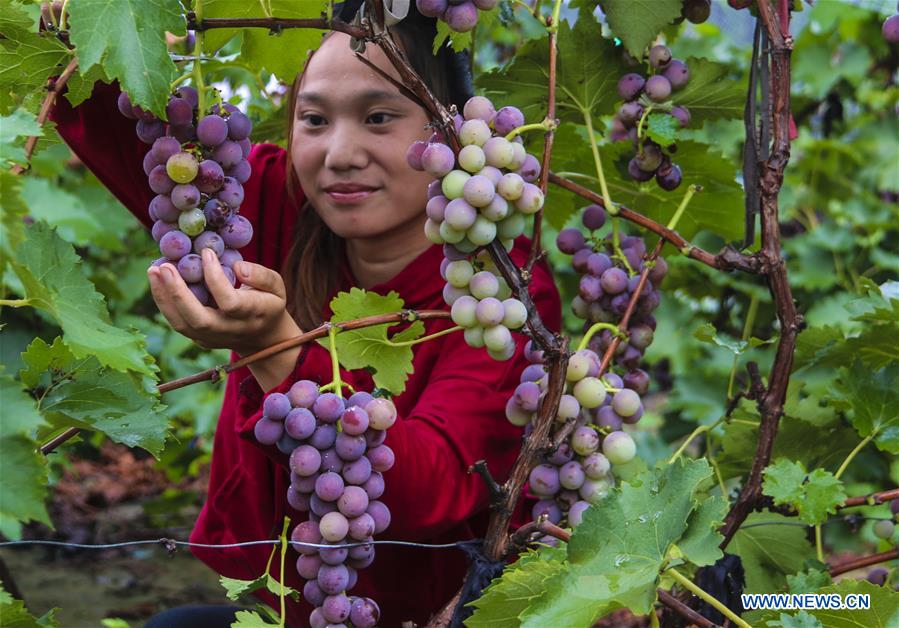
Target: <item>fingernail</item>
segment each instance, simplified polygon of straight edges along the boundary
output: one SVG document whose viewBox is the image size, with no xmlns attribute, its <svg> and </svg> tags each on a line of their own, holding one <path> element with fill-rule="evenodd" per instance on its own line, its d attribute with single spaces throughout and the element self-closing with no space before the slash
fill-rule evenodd
<svg viewBox="0 0 899 628">
<path fill-rule="evenodd" d="M 201 255 L 203 259 L 204 262 L 211 262 L 210 255 L 212 255 L 212 253 L 211 249 L 207 248 L 203 248 L 201 251 Z"/>
<path fill-rule="evenodd" d="M 245 278 L 249 277 L 250 271 L 249 265 L 244 262 L 236 262 L 234 265 L 234 269 L 237 273 L 239 275 Z"/>
<path fill-rule="evenodd" d="M 171 267 L 167 265 L 161 267 L 161 277 L 163 281 L 167 282 L 172 281 L 175 277 L 174 273 Z"/>
</svg>

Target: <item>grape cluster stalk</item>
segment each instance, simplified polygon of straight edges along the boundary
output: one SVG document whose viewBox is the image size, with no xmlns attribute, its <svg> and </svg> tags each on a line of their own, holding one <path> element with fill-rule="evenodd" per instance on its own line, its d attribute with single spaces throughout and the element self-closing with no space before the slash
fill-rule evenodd
<svg viewBox="0 0 899 628">
<path fill-rule="evenodd" d="M 536 157 L 526 152 L 519 134 L 507 139 L 517 129 L 524 125 L 524 115 L 516 107 L 503 107 L 497 110 L 489 99 L 477 96 L 466 101 L 462 115 L 455 116 L 455 128 L 462 146 L 457 156 L 439 133 L 433 134 L 429 141 L 416 141 L 407 150 L 407 161 L 412 168 L 430 173 L 436 179 L 429 185 L 425 234 L 431 242 L 444 245 L 444 257 L 440 272 L 446 283 L 443 293 L 445 302 L 450 306 L 452 321 L 464 328 L 465 343 L 475 348 L 486 347 L 490 356 L 499 361 L 509 360 L 516 350 L 511 331 L 521 329 L 527 319 L 527 310 L 520 300 L 512 298 L 512 291 L 484 247 L 498 239 L 507 250 L 511 250 L 515 238 L 523 234 L 526 226 L 526 217 L 537 213 L 544 205 L 543 193 L 535 183 L 540 175 L 540 164 Z"/>
<path fill-rule="evenodd" d="M 620 240 L 620 253 L 616 253 L 612 236 L 603 239 L 599 233 L 606 221 L 606 212 L 598 205 L 590 205 L 583 210 L 582 225 L 591 233 L 587 239 L 580 229 L 570 228 L 560 232 L 556 242 L 560 251 L 572 255 L 572 267 L 580 275 L 579 293 L 572 301 L 573 314 L 584 320 L 585 342 L 568 360 L 565 389 L 556 412 L 552 441 L 557 444 L 530 473 L 527 487 L 539 500 L 531 511 L 535 520 L 542 516 L 557 525 L 566 524 L 572 528 L 580 524 L 587 509 L 607 496 L 614 485 L 612 465 L 628 464 L 637 454 L 635 442 L 622 426 L 639 422 L 644 412 L 642 397 L 649 391 L 650 377 L 639 366 L 645 350 L 651 344 L 656 323 L 652 313 L 660 301 L 658 289 L 667 271 L 664 260 L 645 261 L 646 247 L 642 238 L 628 235 Z M 543 363 L 543 354 L 530 340 L 524 353 L 531 363 L 522 373 L 519 385 L 506 405 L 506 416 L 511 423 L 528 429 L 535 421 L 548 386 L 548 375 Z M 629 323 L 626 342 L 619 342 L 614 350 L 614 366 L 602 374 L 602 357 L 616 338 L 617 327 L 639 287 L 641 274 L 645 271 L 648 280 L 637 297 Z M 555 545 L 558 539 L 544 536 L 542 542 Z"/>
<path fill-rule="evenodd" d="M 190 86 L 181 86 L 170 98 L 166 107 L 166 123 L 132 103 L 127 93 L 121 92 L 118 101 L 119 111 L 128 118 L 137 120 L 136 133 L 141 141 L 152 146 L 144 158 L 143 166 L 150 188 L 157 195 L 150 201 L 149 214 L 154 223 L 151 232 L 163 255 L 151 264 L 155 267 L 167 262 L 174 264 L 194 296 L 204 305 L 216 306 L 205 282 L 201 253 L 207 247 L 214 252 L 229 283 L 235 285 L 234 264 L 243 259 L 238 250 L 249 243 L 253 235 L 252 223 L 238 213 L 244 198 L 243 184 L 251 177 L 251 166 L 247 160 L 251 147 L 252 121 L 234 105 L 213 106 L 209 112 L 198 112 L 198 92 Z"/>
<path fill-rule="evenodd" d="M 291 482 L 286 497 L 292 509 L 308 513 L 308 519 L 293 527 L 291 538 L 300 554 L 296 564 L 297 573 L 304 579 L 303 597 L 315 607 L 309 619 L 312 628 L 349 623 L 356 628 L 371 628 L 377 624 L 381 612 L 377 604 L 371 598 L 347 595 L 357 582 L 357 570 L 370 566 L 375 559 L 375 546 L 369 542 L 389 526 L 391 516 L 388 507 L 379 500 L 385 489 L 384 475 L 394 464 L 394 452 L 384 443 L 387 429 L 396 422 L 397 414 L 393 402 L 364 392 L 356 392 L 347 399 L 333 392 L 324 392 L 311 380 L 299 380 L 285 393 L 271 393 L 264 400 L 262 417 L 255 426 L 254 435 L 260 444 L 275 446 L 289 457 Z M 322 544 L 336 546 L 332 548 L 314 547 Z M 359 543 L 349 548 L 342 546 Z"/>
<path fill-rule="evenodd" d="M 662 146 L 646 136 L 650 114 L 669 116 L 675 120 L 677 128 L 685 128 L 690 124 L 691 115 L 686 107 L 674 104 L 674 95 L 688 84 L 690 76 L 689 68 L 684 61 L 672 58 L 671 52 L 666 46 L 658 45 L 651 48 L 649 55 L 649 63 L 656 73 L 648 77 L 635 73 L 628 73 L 621 77 L 617 86 L 618 94 L 624 101 L 613 118 L 610 138 L 615 141 L 630 141 L 637 152 L 628 164 L 627 170 L 631 178 L 638 182 L 647 182 L 654 178 L 659 187 L 667 191 L 675 190 L 682 182 L 682 170 L 672 161 L 671 156 L 676 150 L 676 145 Z"/>
</svg>

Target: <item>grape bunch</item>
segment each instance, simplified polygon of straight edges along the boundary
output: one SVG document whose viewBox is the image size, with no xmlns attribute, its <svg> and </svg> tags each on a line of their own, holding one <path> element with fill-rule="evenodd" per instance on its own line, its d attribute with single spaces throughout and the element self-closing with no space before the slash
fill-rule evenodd
<svg viewBox="0 0 899 628">
<path fill-rule="evenodd" d="M 291 483 L 287 493 L 287 502 L 296 510 L 309 513 L 308 520 L 300 523 L 293 529 L 290 540 L 298 544 L 297 572 L 305 581 L 303 595 L 315 608 L 309 617 L 312 628 L 349 622 L 356 628 L 370 628 L 376 625 L 380 615 L 378 604 L 369 598 L 346 595 L 357 581 L 357 570 L 372 565 L 375 555 L 373 536 L 384 531 L 390 523 L 390 510 L 378 498 L 382 496 L 385 486 L 383 474 L 394 465 L 394 452 L 384 443 L 387 429 L 398 419 L 394 404 L 386 398 L 377 398 L 366 392 L 357 392 L 345 400 L 338 394 L 321 391 L 313 381 L 299 380 L 285 393 L 271 393 L 265 398 L 262 417 L 256 424 L 254 434 L 260 444 L 274 445 L 289 457 Z M 331 544 L 336 547 L 314 547 Z"/>
<path fill-rule="evenodd" d="M 507 250 L 511 250 L 515 238 L 524 233 L 526 216 L 533 215 L 543 207 L 544 198 L 540 188 L 533 183 L 539 177 L 541 167 L 536 157 L 527 153 L 519 135 L 510 140 L 505 137 L 525 122 L 522 112 L 514 107 L 503 107 L 497 110 L 489 99 L 477 96 L 466 101 L 462 116 L 456 115 L 455 125 L 462 147 L 457 156 L 437 132 L 427 142 L 417 140 L 407 151 L 407 161 L 412 168 L 427 172 L 436 178 L 429 186 L 425 232 L 430 241 L 444 245 L 444 257 L 440 272 L 445 280 L 444 299 L 452 308 L 452 320 L 465 329 L 465 341 L 474 348 L 486 347 L 493 359 L 506 360 L 514 355 L 515 346 L 510 330 L 521 329 L 527 318 L 527 310 L 520 301 L 511 297 L 510 289 L 485 251 L 479 250 L 498 238 Z"/>
<path fill-rule="evenodd" d="M 553 438 L 572 420 L 573 428 L 561 444 L 533 469 L 529 478 L 529 488 L 539 499 L 532 512 L 535 519 L 543 515 L 557 525 L 564 521 L 572 528 L 579 524 L 586 509 L 606 496 L 614 485 L 611 466 L 629 463 L 636 455 L 635 443 L 622 425 L 638 423 L 644 411 L 642 398 L 649 390 L 649 375 L 639 367 L 643 352 L 652 341 L 656 323 L 652 313 L 661 300 L 657 289 L 666 272 L 665 262 L 660 257 L 651 267 L 630 319 L 627 331 L 627 340 L 619 343 L 609 372 L 601 373 L 602 358 L 616 336 L 607 328 L 592 336 L 585 347 L 570 356 L 566 374 L 566 385 L 555 418 Z M 565 229 L 557 237 L 559 251 L 573 255 L 572 262 L 580 276 L 579 291 L 572 304 L 574 314 L 585 321 L 585 332 L 594 323 L 619 324 L 638 285 L 640 274 L 647 265 L 643 240 L 635 237 L 622 237 L 620 254 L 616 254 L 610 239 L 602 239 L 598 233 L 606 223 L 606 213 L 600 205 L 590 205 L 584 209 L 581 219 L 584 227 L 590 232 L 589 239 L 577 228 Z M 548 384 L 548 376 L 542 364 L 543 355 L 530 341 L 524 354 L 531 363 L 522 373 L 519 385 L 507 403 L 506 414 L 509 421 L 527 429 L 535 419 Z M 543 542 L 554 543 L 554 539 L 544 538 Z"/>
<path fill-rule="evenodd" d="M 657 45 L 650 50 L 649 57 L 650 64 L 657 73 L 647 78 L 637 73 L 629 73 L 621 77 L 617 87 L 619 96 L 624 100 L 612 121 L 611 136 L 613 140 L 630 140 L 638 152 L 628 163 L 627 170 L 631 178 L 641 183 L 655 178 L 657 184 L 666 191 L 674 190 L 680 185 L 682 178 L 681 169 L 671 161 L 670 154 L 677 150 L 675 145 L 663 147 L 646 136 L 649 113 L 672 116 L 680 129 L 689 125 L 691 117 L 688 108 L 673 104 L 672 95 L 687 86 L 690 76 L 689 69 L 684 61 L 672 58 L 670 50 L 666 46 Z"/>
<path fill-rule="evenodd" d="M 149 215 L 154 222 L 151 232 L 163 255 L 152 263 L 157 266 L 167 262 L 174 264 L 191 291 L 202 304 L 215 306 L 204 280 L 201 253 L 204 248 L 213 249 L 230 284 L 236 283 L 232 265 L 243 258 L 237 250 L 249 244 L 253 234 L 252 224 L 238 213 L 244 197 L 243 185 L 251 176 L 251 167 L 247 159 L 251 146 L 249 135 L 252 129 L 251 120 L 232 105 L 216 106 L 207 114 L 199 117 L 197 91 L 187 86 L 177 89 L 166 106 L 167 124 L 132 103 L 125 91 L 119 95 L 118 108 L 129 119 L 137 119 L 136 132 L 140 140 L 151 145 L 142 163 L 151 189 L 156 195 L 149 205 Z"/>
<path fill-rule="evenodd" d="M 467 32 L 473 30 L 477 23 L 479 10 L 488 11 L 492 9 L 498 4 L 498 0 L 416 0 L 417 9 L 424 16 L 437 18 L 445 22 L 452 31 L 459 32 Z"/>
</svg>

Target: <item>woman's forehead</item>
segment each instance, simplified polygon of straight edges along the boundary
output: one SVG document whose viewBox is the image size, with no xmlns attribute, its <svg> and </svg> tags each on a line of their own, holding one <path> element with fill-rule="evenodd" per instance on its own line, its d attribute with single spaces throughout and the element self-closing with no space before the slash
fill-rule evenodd
<svg viewBox="0 0 899 628">
<path fill-rule="evenodd" d="M 310 58 L 303 73 L 300 85 L 300 94 L 308 90 L 316 92 L 325 91 L 373 91 L 378 90 L 399 94 L 398 90 L 389 81 L 356 57 L 355 53 L 350 47 L 350 37 L 344 33 L 334 32 L 328 37 Z M 368 44 L 363 54 L 366 59 L 389 75 L 398 80 L 399 75 L 379 46 Z"/>
</svg>

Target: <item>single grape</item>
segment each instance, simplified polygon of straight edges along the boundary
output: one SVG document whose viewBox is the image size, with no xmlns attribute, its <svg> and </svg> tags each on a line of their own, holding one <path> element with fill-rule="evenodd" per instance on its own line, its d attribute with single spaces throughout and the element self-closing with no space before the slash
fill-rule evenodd
<svg viewBox="0 0 899 628">
<path fill-rule="evenodd" d="M 210 301 L 211 297 L 208 290 L 203 283 L 194 283 L 188 284 L 188 288 L 197 300 L 203 305 L 207 305 Z"/>
<path fill-rule="evenodd" d="M 889 43 L 894 44 L 899 43 L 899 14 L 897 14 L 889 17 L 883 22 L 882 31 L 883 38 Z"/>
<path fill-rule="evenodd" d="M 621 431 L 614 431 L 606 436 L 603 440 L 602 445 L 602 452 L 612 464 L 625 464 L 633 459 L 636 453 L 636 446 L 629 434 Z"/>
<path fill-rule="evenodd" d="M 474 246 L 486 246 L 496 238 L 497 230 L 496 224 L 479 214 L 472 225 L 466 232 L 466 237 Z"/>
<path fill-rule="evenodd" d="M 495 136 L 490 138 L 485 142 L 482 152 L 485 158 L 485 163 L 490 166 L 499 169 L 507 168 L 515 156 L 515 150 L 512 143 L 500 136 Z"/>
<path fill-rule="evenodd" d="M 496 193 L 495 187 L 492 181 L 485 176 L 481 175 L 474 175 L 467 179 L 463 186 L 463 196 L 466 202 L 472 206 L 477 208 L 484 207 L 492 201 Z"/>
<path fill-rule="evenodd" d="M 189 236 L 196 236 L 204 231 L 206 224 L 205 216 L 203 211 L 199 209 L 191 209 L 180 214 L 178 221 L 178 225 L 181 230 Z"/>
<path fill-rule="evenodd" d="M 283 423 L 263 417 L 254 425 L 254 436 L 259 443 L 265 445 L 274 445 L 281 437 L 283 433 Z"/>
<path fill-rule="evenodd" d="M 223 169 L 231 168 L 241 161 L 244 157 L 241 146 L 236 142 L 230 140 L 226 140 L 215 148 L 212 154 L 212 158 L 220 164 Z"/>
<path fill-rule="evenodd" d="M 511 240 L 520 236 L 524 231 L 526 225 L 524 215 L 519 213 L 512 213 L 497 224 L 497 237 L 504 241 Z"/>
<path fill-rule="evenodd" d="M 628 162 L 627 170 L 632 179 L 639 182 L 645 182 L 650 180 L 654 177 L 654 172 L 644 170 L 641 166 L 637 156 L 635 156 Z"/>
<path fill-rule="evenodd" d="M 462 170 L 453 170 L 444 176 L 440 186 L 444 196 L 451 200 L 462 198 L 465 184 L 472 175 Z"/>
<path fill-rule="evenodd" d="M 586 207 L 582 215 L 582 223 L 588 230 L 595 231 L 601 229 L 605 223 L 606 219 L 606 213 L 603 207 L 595 204 L 591 204 Z"/>
<path fill-rule="evenodd" d="M 135 113 L 129 97 L 126 92 L 121 91 L 117 99 L 117 105 L 118 109 L 122 115 L 129 119 L 137 119 L 137 115 Z"/>
<path fill-rule="evenodd" d="M 588 509 L 591 504 L 587 501 L 577 501 L 569 507 L 568 516 L 568 522 L 571 527 L 577 527 L 582 521 L 584 512 Z"/>
<path fill-rule="evenodd" d="M 436 178 L 442 178 L 452 171 L 455 164 L 455 156 L 449 146 L 439 143 L 430 143 L 423 151 L 421 157 L 421 163 L 424 170 Z"/>
<path fill-rule="evenodd" d="M 889 573 L 888 569 L 882 568 L 876 568 L 867 573 L 865 578 L 867 581 L 877 586 L 882 586 L 886 583 Z"/>
<path fill-rule="evenodd" d="M 609 473 L 611 466 L 609 461 L 602 453 L 594 452 L 584 458 L 582 465 L 586 476 L 591 479 L 600 479 L 604 477 Z"/>
<path fill-rule="evenodd" d="M 482 147 L 492 135 L 491 131 L 486 121 L 478 118 L 466 120 L 462 125 L 459 136 L 463 145 L 475 145 Z"/>
<path fill-rule="evenodd" d="M 239 111 L 233 111 L 227 119 L 228 133 L 228 137 L 232 140 L 237 141 L 241 141 L 248 138 L 252 130 L 253 125 L 251 121 L 246 115 Z"/>
<path fill-rule="evenodd" d="M 166 108 L 166 116 L 167 122 L 171 125 L 182 125 L 191 124 L 193 120 L 193 108 L 189 102 L 183 98 L 173 97 L 168 102 Z"/>
<path fill-rule="evenodd" d="M 220 200 L 231 208 L 235 210 L 239 208 L 244 198 L 244 190 L 242 185 L 234 178 L 227 176 L 223 178 L 222 186 L 215 197 Z"/>
<path fill-rule="evenodd" d="M 525 181 L 519 174 L 513 173 L 505 173 L 496 185 L 496 190 L 498 194 L 508 201 L 515 201 L 520 198 L 524 190 Z"/>
<path fill-rule="evenodd" d="M 159 242 L 161 253 L 167 258 L 172 261 L 177 261 L 191 252 L 191 240 L 186 234 L 176 230 L 172 230 L 162 236 Z"/>
<path fill-rule="evenodd" d="M 547 464 L 541 464 L 534 467 L 529 474 L 529 486 L 531 491 L 535 494 L 542 497 L 551 497 L 560 490 L 561 486 L 559 476 L 559 470 L 554 466 Z"/>
<path fill-rule="evenodd" d="M 675 117 L 678 121 L 682 129 L 688 126 L 691 119 L 691 115 L 689 111 L 686 107 L 680 106 L 674 106 L 671 111 L 671 115 Z"/>
<path fill-rule="evenodd" d="M 644 110 L 643 106 L 638 102 L 633 101 L 622 104 L 617 113 L 617 117 L 625 127 L 631 127 L 636 125 L 642 117 Z"/>
<path fill-rule="evenodd" d="M 682 175 L 681 170 L 676 164 L 671 164 L 667 166 L 663 166 L 656 172 L 655 177 L 657 184 L 663 189 L 667 191 L 671 191 L 679 187 L 682 181 Z"/>
<path fill-rule="evenodd" d="M 203 273 L 202 260 L 199 255 L 193 254 L 187 254 L 178 261 L 177 268 L 179 273 L 186 283 L 196 283 L 203 279 Z"/>
<path fill-rule="evenodd" d="M 579 490 L 579 494 L 581 498 L 591 504 L 596 504 L 603 500 L 609 493 L 612 487 L 610 481 L 606 478 L 595 480 L 589 479 L 585 479 Z"/>
<path fill-rule="evenodd" d="M 159 138 L 165 135 L 165 126 L 160 120 L 138 120 L 135 128 L 138 138 L 143 142 L 147 144 L 153 144 Z"/>
<path fill-rule="evenodd" d="M 506 327 L 513 330 L 522 328 L 527 321 L 528 315 L 527 310 L 523 303 L 517 299 L 512 298 L 508 298 L 502 301 L 504 312 L 503 318 L 501 322 Z"/>
<path fill-rule="evenodd" d="M 578 454 L 584 456 L 590 455 L 598 449 L 600 445 L 600 438 L 598 433 L 594 429 L 584 426 L 575 429 L 571 437 L 571 445 L 573 450 Z"/>
<path fill-rule="evenodd" d="M 670 97 L 672 90 L 671 84 L 665 75 L 656 75 L 649 78 L 646 82 L 645 88 L 646 94 L 650 99 L 656 102 L 664 102 Z"/>
<path fill-rule="evenodd" d="M 148 176 L 148 181 L 150 189 L 155 193 L 159 195 L 169 195 L 176 184 L 167 173 L 165 166 L 159 165 L 153 168 Z"/>
<path fill-rule="evenodd" d="M 446 10 L 448 5 L 447 0 L 416 0 L 416 5 L 420 13 L 424 16 L 438 18 L 442 17 Z"/>
<path fill-rule="evenodd" d="M 489 123 L 493 118 L 496 112 L 493 104 L 488 98 L 481 96 L 473 96 L 467 100 L 463 107 L 463 115 L 466 120 L 479 119 Z M 461 4 L 461 2 L 455 2 L 455 4 Z"/>
<path fill-rule="evenodd" d="M 368 403 L 365 407 L 369 417 L 369 424 L 371 428 L 379 430 L 385 430 L 392 426 L 397 418 L 397 412 L 393 402 L 387 399 L 377 398 Z"/>
<path fill-rule="evenodd" d="M 711 0 L 684 0 L 682 8 L 682 15 L 689 21 L 694 24 L 699 24 L 708 20 L 711 12 Z"/>
<path fill-rule="evenodd" d="M 585 473 L 580 462 L 575 461 L 571 461 L 563 465 L 559 470 L 559 476 L 560 484 L 565 488 L 571 490 L 576 490 L 580 488 L 586 478 Z"/>
<path fill-rule="evenodd" d="M 690 75 L 687 65 L 682 61 L 678 59 L 673 59 L 662 75 L 669 83 L 672 90 L 677 91 L 686 86 L 689 81 Z"/>
<path fill-rule="evenodd" d="M 651 48 L 649 55 L 650 64 L 657 70 L 662 70 L 668 66 L 672 58 L 670 49 L 663 45 L 656 45 Z"/>
<path fill-rule="evenodd" d="M 571 255 L 582 249 L 585 245 L 585 239 L 580 230 L 572 228 L 567 228 L 560 231 L 556 240 L 556 245 L 561 252 Z"/>
<path fill-rule="evenodd" d="M 458 157 L 459 165 L 465 170 L 470 173 L 475 173 L 479 171 L 487 165 L 487 159 L 484 150 L 476 145 L 469 145 L 463 147 L 460 151 Z"/>
<path fill-rule="evenodd" d="M 499 282 L 495 275 L 488 271 L 481 271 L 473 275 L 469 285 L 469 289 L 474 297 L 481 299 L 496 296 L 499 290 Z"/>
<path fill-rule="evenodd" d="M 172 223 L 161 220 L 156 220 L 151 229 L 151 234 L 155 242 L 160 242 L 164 235 L 170 232 L 178 229 L 177 223 Z"/>
<path fill-rule="evenodd" d="M 218 232 L 227 247 L 235 249 L 241 248 L 249 243 L 253 235 L 253 231 L 252 224 L 245 218 L 237 214 L 229 217 L 224 225 Z"/>
<path fill-rule="evenodd" d="M 170 157 L 177 153 L 181 152 L 181 145 L 176 138 L 168 136 L 164 136 L 155 140 L 148 155 L 152 155 L 157 164 L 165 164 Z"/>
<path fill-rule="evenodd" d="M 351 607 L 349 600 L 343 593 L 336 595 L 330 595 L 325 598 L 321 605 L 322 617 L 330 624 L 342 624 L 345 620 L 349 618 Z"/>
<path fill-rule="evenodd" d="M 354 599 L 351 605 L 351 609 L 349 618 L 354 628 L 374 628 L 377 624 L 380 618 L 380 609 L 375 601 L 367 597 L 362 597 Z"/>
<path fill-rule="evenodd" d="M 529 215 L 537 213 L 543 207 L 544 201 L 544 196 L 539 187 L 531 183 L 525 182 L 523 191 L 521 196 L 514 201 L 516 207 L 524 214 Z"/>
<path fill-rule="evenodd" d="M 500 324 L 484 329 L 483 338 L 485 346 L 490 350 L 502 355 L 508 350 L 508 346 L 513 342 L 510 331 L 505 327 Z"/>
<path fill-rule="evenodd" d="M 321 454 L 317 448 L 311 445 L 302 445 L 294 450 L 290 456 L 290 470 L 297 475 L 305 477 L 311 476 L 319 471 L 321 463 Z"/>
<path fill-rule="evenodd" d="M 498 110 L 493 118 L 493 127 L 497 134 L 503 136 L 507 135 L 515 129 L 525 124 L 525 119 L 523 114 L 518 108 L 510 106 L 505 106 Z"/>
<path fill-rule="evenodd" d="M 391 518 L 390 512 L 386 505 L 381 502 L 376 500 L 371 500 L 366 511 L 373 519 L 375 522 L 375 534 L 379 534 L 385 530 L 389 525 Z"/>
<path fill-rule="evenodd" d="M 890 540 L 894 534 L 895 528 L 895 524 L 890 520 L 880 520 L 874 523 L 873 529 L 874 535 L 878 538 L 886 540 Z"/>
<path fill-rule="evenodd" d="M 646 81 L 641 75 L 634 73 L 629 73 L 621 77 L 617 85 L 617 90 L 620 97 L 626 101 L 634 100 L 642 91 Z"/>
</svg>

